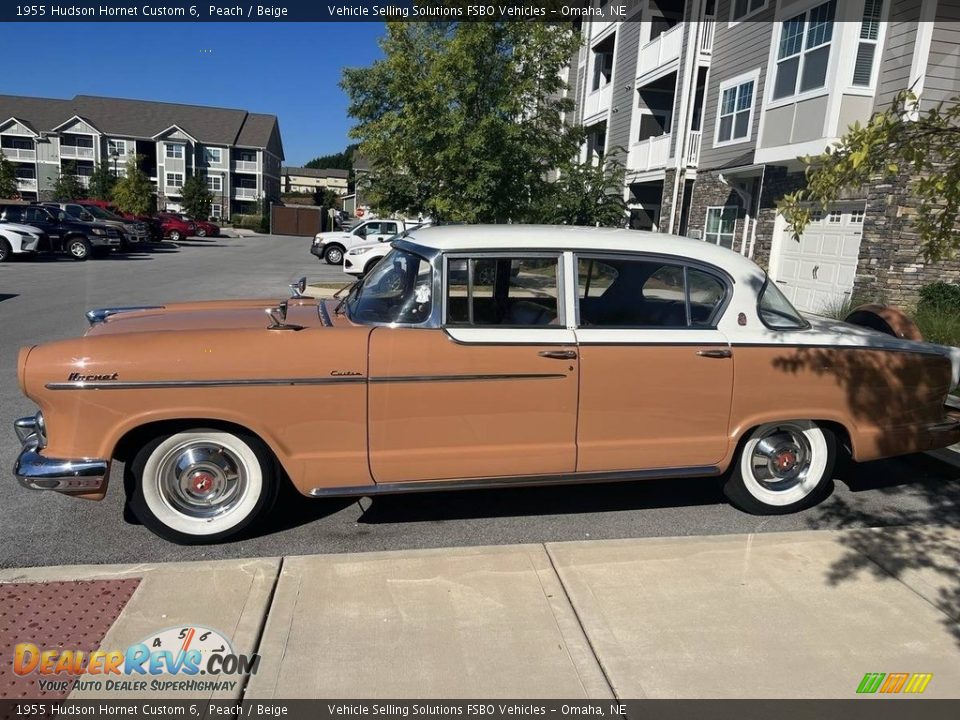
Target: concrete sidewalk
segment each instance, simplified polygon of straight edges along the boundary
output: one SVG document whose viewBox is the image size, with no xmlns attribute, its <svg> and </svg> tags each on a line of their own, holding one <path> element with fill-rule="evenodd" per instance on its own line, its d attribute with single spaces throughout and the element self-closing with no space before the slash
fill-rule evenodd
<svg viewBox="0 0 960 720">
<path fill-rule="evenodd" d="M 195 625 L 217 629 L 231 639 L 236 653 L 260 653 L 259 670 L 229 690 L 176 696 L 227 699 L 353 698 L 852 698 L 865 672 L 933 673 L 923 697 L 960 698 L 960 530 L 933 526 L 882 529 L 579 542 L 156 565 L 56 567 L 0 571 L 0 582 L 142 577 L 140 585 L 99 646 L 119 650 L 164 628 Z M 27 627 L 15 641 L 30 641 Z M 109 697 L 151 696 L 143 692 Z"/>
</svg>

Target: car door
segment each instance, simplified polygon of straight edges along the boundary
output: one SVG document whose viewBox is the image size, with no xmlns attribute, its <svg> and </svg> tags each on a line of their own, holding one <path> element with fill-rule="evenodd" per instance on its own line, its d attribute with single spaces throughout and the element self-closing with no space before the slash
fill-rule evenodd
<svg viewBox="0 0 960 720">
<path fill-rule="evenodd" d="M 726 455 L 733 381 L 733 354 L 727 338 L 715 327 L 732 290 L 731 281 L 719 270 L 688 263 L 681 259 L 629 255 L 577 254 L 577 338 L 580 356 L 580 392 L 577 471 L 587 472 L 666 468 L 711 467 Z"/>
<path fill-rule="evenodd" d="M 47 234 L 50 245 L 50 249 L 55 251 L 61 249 L 63 243 L 60 225 L 55 219 L 55 213 L 60 211 L 59 210 L 51 212 L 43 208 L 32 206 L 22 208 L 21 221 L 25 224 L 38 228 Z"/>
<path fill-rule="evenodd" d="M 442 306 L 436 310 L 434 327 L 377 327 L 371 334 L 369 352 L 369 447 L 371 472 L 378 483 L 555 475 L 572 472 L 576 465 L 576 424 L 578 366 L 574 332 L 565 327 L 561 255 L 557 253 L 508 256 L 456 256 L 445 260 L 447 280 L 442 289 Z M 392 252 L 368 276 L 372 287 L 380 276 L 388 276 L 396 256 Z"/>
</svg>

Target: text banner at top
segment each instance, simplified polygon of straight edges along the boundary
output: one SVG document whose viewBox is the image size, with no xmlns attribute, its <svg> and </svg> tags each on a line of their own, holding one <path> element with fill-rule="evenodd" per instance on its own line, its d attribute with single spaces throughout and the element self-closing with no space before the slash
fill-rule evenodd
<svg viewBox="0 0 960 720">
<path fill-rule="evenodd" d="M 638 3 L 633 0 L 609 0 L 599 3 L 588 0 L 484 3 L 453 0 L 395 0 L 338 2 L 334 0 L 276 0 L 272 3 L 208 2 L 165 0 L 151 3 L 109 0 L 67 0 L 34 4 L 0 3 L 0 21 L 7 22 L 332 22 L 433 21 L 488 21 L 501 20 L 567 22 L 587 20 L 621 22 L 636 14 Z"/>
</svg>

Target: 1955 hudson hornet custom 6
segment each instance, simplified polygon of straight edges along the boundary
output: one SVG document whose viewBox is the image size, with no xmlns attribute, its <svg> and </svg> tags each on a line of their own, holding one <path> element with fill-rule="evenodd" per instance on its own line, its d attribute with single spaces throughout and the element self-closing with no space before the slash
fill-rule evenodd
<svg viewBox="0 0 960 720">
<path fill-rule="evenodd" d="M 370 495 L 388 492 L 716 475 L 733 505 L 753 513 L 785 513 L 811 506 L 828 495 L 835 458 L 843 451 L 860 461 L 948 446 L 960 440 L 960 415 L 944 404 L 960 376 L 960 350 L 905 339 L 885 310 L 857 314 L 889 332 L 798 314 L 757 265 L 732 251 L 694 240 L 626 230 L 505 225 L 439 227 L 416 230 L 394 241 L 390 254 L 341 298 L 320 301 L 295 295 L 284 301 L 231 300 L 91 311 L 85 336 L 20 350 L 17 371 L 22 391 L 41 407 L 36 416 L 16 422 L 24 446 L 14 471 L 24 486 L 102 499 L 112 459 L 124 460 L 130 508 L 153 532 L 179 543 L 215 542 L 236 534 L 269 511 L 281 482 L 289 481 L 304 496 Z"/>
</svg>

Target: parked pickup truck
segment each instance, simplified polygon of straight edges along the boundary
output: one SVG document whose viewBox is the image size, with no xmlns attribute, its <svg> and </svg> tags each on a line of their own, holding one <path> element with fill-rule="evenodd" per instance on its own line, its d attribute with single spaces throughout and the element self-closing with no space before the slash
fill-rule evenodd
<svg viewBox="0 0 960 720">
<path fill-rule="evenodd" d="M 310 251 L 314 255 L 330 264 L 339 265 L 343 263 L 345 253 L 353 247 L 375 241 L 381 241 L 417 226 L 417 224 L 397 219 L 372 219 L 359 224 L 349 231 L 336 231 L 317 233 L 314 239 Z"/>
</svg>

